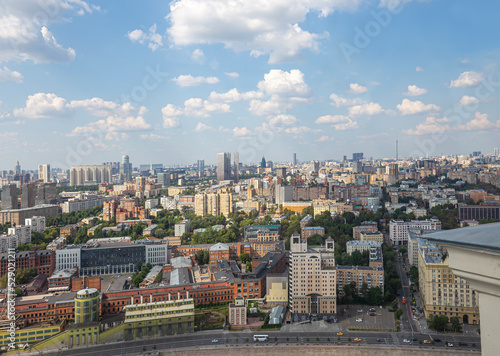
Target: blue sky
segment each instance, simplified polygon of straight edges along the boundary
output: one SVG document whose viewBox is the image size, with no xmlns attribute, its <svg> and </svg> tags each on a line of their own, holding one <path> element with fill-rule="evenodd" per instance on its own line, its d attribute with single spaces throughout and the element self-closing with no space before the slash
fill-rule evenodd
<svg viewBox="0 0 500 356">
<path fill-rule="evenodd" d="M 294 151 L 300 160 L 336 159 L 363 151 L 367 157 L 395 157 L 395 139 L 399 140 L 400 157 L 448 154 L 466 154 L 477 150 L 490 153 L 500 145 L 499 23 L 500 3 L 496 1 L 322 0 L 224 1 L 220 0 L 134 1 L 106 2 L 71 0 L 5 0 L 0 6 L 0 169 L 12 169 L 17 158 L 25 169 L 34 169 L 40 162 L 63 168 L 76 164 L 97 164 L 107 161 L 119 161 L 122 154 L 128 154 L 132 163 L 190 164 L 200 158 L 212 164 L 218 151 L 239 151 L 242 163 L 258 162 L 262 156 L 274 161 L 290 161 Z"/>
</svg>

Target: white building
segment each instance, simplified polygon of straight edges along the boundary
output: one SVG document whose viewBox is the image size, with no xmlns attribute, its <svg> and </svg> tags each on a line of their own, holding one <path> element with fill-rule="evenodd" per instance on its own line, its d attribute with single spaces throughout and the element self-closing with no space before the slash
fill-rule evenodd
<svg viewBox="0 0 500 356">
<path fill-rule="evenodd" d="M 151 263 L 151 265 L 162 265 L 167 264 L 169 260 L 168 249 L 168 243 L 164 243 L 160 244 L 145 244 L 146 252 L 146 263 Z"/>
<path fill-rule="evenodd" d="M 81 267 L 81 247 L 74 246 L 74 247 L 66 249 L 65 248 L 56 250 L 56 266 L 55 270 L 71 269 L 77 266 L 80 271 Z"/>
<path fill-rule="evenodd" d="M 352 252 L 357 251 L 361 252 L 368 251 L 373 247 L 376 248 L 381 248 L 381 243 L 376 241 L 369 241 L 351 240 L 346 243 L 346 251 L 348 254 L 352 254 Z"/>
<path fill-rule="evenodd" d="M 431 219 L 427 220 L 423 220 L 401 221 L 390 221 L 390 240 L 392 244 L 398 245 L 402 245 L 407 244 L 408 240 L 408 230 L 411 228 L 427 230 L 441 230 L 441 222 L 437 219 Z"/>
<path fill-rule="evenodd" d="M 76 199 L 65 202 L 62 205 L 62 212 L 65 213 L 77 212 L 78 211 L 90 209 L 103 204 L 103 199 L 101 198 L 95 198 L 91 199 Z"/>
<path fill-rule="evenodd" d="M 26 244 L 31 242 L 31 226 L 27 225 L 19 225 L 21 226 L 11 227 L 13 228 L 8 228 L 8 235 L 13 236 L 17 236 L 17 244 Z"/>
<path fill-rule="evenodd" d="M 0 235 L 0 253 L 7 253 L 9 248 L 17 248 L 18 244 L 17 236 L 15 235 Z"/>
<path fill-rule="evenodd" d="M 38 168 L 38 178 L 39 180 L 43 180 L 44 183 L 47 183 L 51 181 L 50 169 L 50 165 L 48 164 L 40 164 Z"/>
<path fill-rule="evenodd" d="M 184 220 L 180 222 L 176 224 L 175 225 L 175 237 L 180 237 L 185 233 L 190 232 L 190 221 L 188 220 Z"/>
<path fill-rule="evenodd" d="M 276 188 L 275 199 L 275 203 L 279 205 L 284 203 L 285 202 L 289 202 L 293 201 L 293 187 L 291 186 L 277 186 Z"/>
<path fill-rule="evenodd" d="M 32 232 L 36 232 L 43 233 L 46 229 L 46 220 L 44 216 L 33 216 L 33 217 L 25 219 L 25 225 L 31 226 L 31 230 Z"/>
<path fill-rule="evenodd" d="M 158 199 L 147 199 L 145 203 L 145 208 L 150 210 L 156 208 L 158 205 Z"/>
<path fill-rule="evenodd" d="M 173 210 L 177 209 L 177 202 L 174 198 L 169 196 L 170 197 L 161 197 L 160 200 L 160 205 L 165 209 L 171 211 L 169 210 Z"/>
</svg>

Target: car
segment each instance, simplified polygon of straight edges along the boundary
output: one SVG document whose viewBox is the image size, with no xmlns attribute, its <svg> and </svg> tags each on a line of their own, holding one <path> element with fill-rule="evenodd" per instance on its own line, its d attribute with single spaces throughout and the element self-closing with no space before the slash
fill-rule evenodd
<svg viewBox="0 0 500 356">
<path fill-rule="evenodd" d="M 362 340 L 359 338 L 354 338 L 355 343 L 356 342 L 360 342 Z"/>
<path fill-rule="evenodd" d="M 462 341 L 461 346 L 468 346 L 468 343 L 463 342 Z"/>
<path fill-rule="evenodd" d="M 347 314 L 348 318 L 352 317 L 351 316 L 351 314 Z"/>
<path fill-rule="evenodd" d="M 265 318 L 261 317 L 260 316 L 259 321 L 264 321 L 264 319 Z"/>
<path fill-rule="evenodd" d="M 375 341 L 379 342 L 383 342 L 384 340 L 381 338 L 379 338 Z"/>
<path fill-rule="evenodd" d="M 370 316 L 376 316 L 376 314 L 374 313 L 370 313 Z"/>
<path fill-rule="evenodd" d="M 212 342 L 213 343 L 218 343 L 218 340 L 217 339 L 213 339 Z"/>
<path fill-rule="evenodd" d="M 424 344 L 429 344 L 432 343 L 428 340 L 424 340 Z"/>
<path fill-rule="evenodd" d="M 409 343 L 412 342 L 408 339 L 403 339 L 403 343 Z"/>
<path fill-rule="evenodd" d="M 361 322 L 364 320 L 362 318 L 358 318 L 357 317 L 356 322 Z"/>
<path fill-rule="evenodd" d="M 371 312 L 375 312 L 376 311 L 375 308 L 370 308 L 369 311 Z"/>
<path fill-rule="evenodd" d="M 396 311 L 392 308 L 389 308 L 388 311 L 390 312 L 394 312 Z"/>
<path fill-rule="evenodd" d="M 441 342 L 441 339 L 435 338 L 434 341 L 437 342 Z"/>
<path fill-rule="evenodd" d="M 451 343 L 447 343 L 447 345 L 445 346 L 452 347 L 453 347 L 453 344 Z"/>
<path fill-rule="evenodd" d="M 416 342 L 414 341 L 418 341 L 418 339 L 416 338 L 412 338 L 409 340 Z"/>
<path fill-rule="evenodd" d="M 343 332 L 337 332 L 337 335 L 340 336 L 344 335 Z"/>
<path fill-rule="evenodd" d="M 363 310 L 362 309 L 358 309 L 357 312 L 359 313 L 363 313 Z"/>
</svg>

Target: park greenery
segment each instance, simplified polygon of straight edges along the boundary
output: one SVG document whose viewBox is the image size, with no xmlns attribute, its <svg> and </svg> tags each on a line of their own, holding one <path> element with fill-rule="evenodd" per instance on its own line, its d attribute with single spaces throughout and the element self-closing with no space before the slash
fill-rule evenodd
<svg viewBox="0 0 500 356">
<path fill-rule="evenodd" d="M 442 332 L 443 331 L 447 331 L 460 332 L 462 331 L 462 327 L 460 323 L 460 319 L 457 317 L 453 317 L 449 319 L 446 315 L 430 315 L 427 321 L 429 328 L 433 330 Z"/>
<path fill-rule="evenodd" d="M 133 277 L 132 278 L 132 284 L 138 289 L 139 285 L 145 278 L 150 271 L 152 267 L 150 263 L 148 263 L 144 266 L 143 267 L 141 262 L 137 267 L 139 271 L 135 273 Z"/>
<path fill-rule="evenodd" d="M 17 269 L 15 273 L 15 278 L 16 284 L 20 285 L 22 284 L 26 284 L 32 281 L 37 274 L 37 272 L 36 268 L 31 268 L 27 269 Z M 4 289 L 7 285 L 8 275 L 6 272 L 0 279 L 0 288 Z"/>
</svg>

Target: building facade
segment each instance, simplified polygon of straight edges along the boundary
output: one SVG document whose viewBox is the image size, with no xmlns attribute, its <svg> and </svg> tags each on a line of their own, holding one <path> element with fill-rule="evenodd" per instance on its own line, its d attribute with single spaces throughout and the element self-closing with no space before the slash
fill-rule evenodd
<svg viewBox="0 0 500 356">
<path fill-rule="evenodd" d="M 394 220 L 390 222 L 390 242 L 395 245 L 404 245 L 408 243 L 408 230 L 411 229 L 436 230 L 441 230 L 441 222 L 437 219 L 430 219 L 428 220 L 420 220 L 404 221 Z"/>
</svg>

